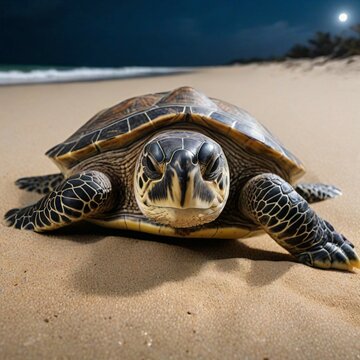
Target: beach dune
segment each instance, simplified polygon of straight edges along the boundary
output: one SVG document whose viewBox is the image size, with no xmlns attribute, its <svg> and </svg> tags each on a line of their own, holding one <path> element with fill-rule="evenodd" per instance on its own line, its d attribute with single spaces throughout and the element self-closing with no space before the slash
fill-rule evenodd
<svg viewBox="0 0 360 360">
<path fill-rule="evenodd" d="M 2 222 L 0 230 L 0 359 L 79 358 L 138 359 L 305 359 L 355 359 L 360 357 L 360 273 L 318 270 L 299 264 L 267 235 L 240 240 L 172 239 L 103 229 L 87 224 L 80 224 L 51 233 L 41 234 L 9 228 Z M 359 59 L 349 63 L 345 61 L 321 62 L 302 61 L 200 69 L 193 73 L 164 76 L 97 82 L 0 87 L 0 107 L 1 135 L 0 146 L 1 192 L 0 217 L 10 208 L 23 206 L 37 200 L 40 196 L 19 190 L 13 185 L 16 178 L 57 172 L 56 167 L 43 155 L 49 148 L 65 139 L 97 112 L 124 99 L 142 94 L 169 90 L 186 85 L 192 86 L 212 97 L 220 98 L 244 108 L 258 119 L 304 162 L 307 172 L 303 181 L 331 183 L 342 189 L 343 197 L 312 205 L 314 209 L 331 223 L 360 249 L 360 150 Z"/>
</svg>

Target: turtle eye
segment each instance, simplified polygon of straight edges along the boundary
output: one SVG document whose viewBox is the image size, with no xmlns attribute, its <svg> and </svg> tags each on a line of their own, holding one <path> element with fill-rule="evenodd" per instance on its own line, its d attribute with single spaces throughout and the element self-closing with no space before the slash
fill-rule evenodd
<svg viewBox="0 0 360 360">
<path fill-rule="evenodd" d="M 203 143 L 198 153 L 198 161 L 199 161 L 201 165 L 206 165 L 210 162 L 214 155 L 215 151 L 215 150 L 214 146 L 210 143 L 204 142 L 206 143 Z"/>
<path fill-rule="evenodd" d="M 201 166 L 203 176 L 204 180 L 214 180 L 219 173 L 221 165 L 221 157 L 213 144 L 205 142 L 201 147 L 198 153 L 198 160 Z"/>
<path fill-rule="evenodd" d="M 153 156 L 147 155 L 143 158 L 143 159 L 144 172 L 149 178 L 154 180 L 157 179 L 161 178 L 162 174 L 161 170 L 156 160 L 151 157 Z"/>
<path fill-rule="evenodd" d="M 217 157 L 212 159 L 208 164 L 203 175 L 204 180 L 214 180 L 219 174 L 221 170 L 221 156 L 219 156 Z"/>
<path fill-rule="evenodd" d="M 164 154 L 160 146 L 157 142 L 153 142 L 146 146 L 146 152 L 150 155 L 159 163 L 161 163 L 164 159 Z"/>
</svg>

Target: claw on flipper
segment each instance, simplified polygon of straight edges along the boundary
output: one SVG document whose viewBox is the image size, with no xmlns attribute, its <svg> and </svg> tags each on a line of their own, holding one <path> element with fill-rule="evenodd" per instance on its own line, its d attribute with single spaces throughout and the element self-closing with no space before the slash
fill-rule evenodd
<svg viewBox="0 0 360 360">
<path fill-rule="evenodd" d="M 343 243 L 338 245 L 333 243 L 326 243 L 325 245 L 311 251 L 309 251 L 296 255 L 298 261 L 310 266 L 325 269 L 334 269 L 348 271 L 354 271 L 354 268 L 360 268 L 360 261 L 359 257 L 352 247 L 343 241 Z"/>
<path fill-rule="evenodd" d="M 360 259 L 355 259 L 357 260 L 350 260 L 350 265 L 354 268 L 359 268 L 360 270 Z"/>
</svg>

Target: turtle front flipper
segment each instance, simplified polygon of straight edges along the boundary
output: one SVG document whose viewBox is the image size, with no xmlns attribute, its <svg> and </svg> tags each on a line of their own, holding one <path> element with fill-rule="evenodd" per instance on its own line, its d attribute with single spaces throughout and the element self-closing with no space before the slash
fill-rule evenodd
<svg viewBox="0 0 360 360">
<path fill-rule="evenodd" d="M 261 174 L 249 180 L 241 191 L 239 206 L 243 214 L 260 226 L 281 246 L 291 253 L 301 262 L 307 265 L 325 269 L 332 268 L 344 270 L 351 270 L 355 267 L 360 267 L 360 260 L 353 248 L 354 246 L 341 234 L 336 231 L 329 223 L 318 216 L 309 206 L 306 200 L 297 193 L 292 186 L 275 174 Z"/>
<path fill-rule="evenodd" d="M 28 190 L 26 191 L 36 192 L 40 194 L 46 194 L 53 190 L 60 184 L 64 181 L 64 175 L 60 173 L 56 174 L 53 174 L 41 176 L 26 177 L 16 180 L 15 184 L 21 189 Z"/>
<path fill-rule="evenodd" d="M 295 191 L 301 195 L 308 203 L 313 203 L 317 202 L 336 197 L 342 194 L 340 189 L 334 186 L 320 183 L 301 183 L 294 186 Z"/>
<path fill-rule="evenodd" d="M 19 209 L 12 209 L 5 214 L 5 219 L 9 226 L 13 226 L 16 228 L 33 230 L 39 232 L 55 229 L 83 219 L 105 210 L 109 207 L 111 200 L 111 185 L 110 181 L 106 175 L 97 171 L 88 171 L 70 177 L 65 181 L 33 205 Z"/>
</svg>

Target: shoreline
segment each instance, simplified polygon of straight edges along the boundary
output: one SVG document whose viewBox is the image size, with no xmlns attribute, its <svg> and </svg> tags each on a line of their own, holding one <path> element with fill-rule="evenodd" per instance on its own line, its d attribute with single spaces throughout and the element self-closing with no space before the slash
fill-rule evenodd
<svg viewBox="0 0 360 360">
<path fill-rule="evenodd" d="M 0 71 L 0 86 L 19 85 L 25 85 L 55 83 L 63 83 L 101 81 L 148 77 L 152 77 L 181 74 L 192 72 L 194 68 L 177 67 L 179 68 L 161 67 L 135 67 L 113 68 L 92 68 L 80 67 L 82 68 L 64 69 L 51 68 L 42 70 L 38 69 L 24 71 L 18 70 L 14 70 Z"/>
<path fill-rule="evenodd" d="M 134 67 L 112 68 L 75 68 L 69 69 L 53 68 L 28 70 L 24 71 L 10 69 L 5 71 L 0 70 L 0 87 L 7 86 L 42 84 L 72 83 L 89 82 L 123 80 L 137 78 L 157 77 L 192 73 L 217 69 L 238 67 L 243 68 L 255 68 L 259 69 L 266 68 L 270 66 L 277 68 L 284 68 L 303 71 L 314 71 L 341 72 L 345 66 L 348 72 L 360 71 L 360 56 L 353 56 L 342 59 L 332 59 L 325 57 L 320 57 L 312 59 L 287 59 L 276 61 L 269 61 L 242 63 L 233 63 L 225 65 L 204 66 L 194 67 Z"/>
</svg>

